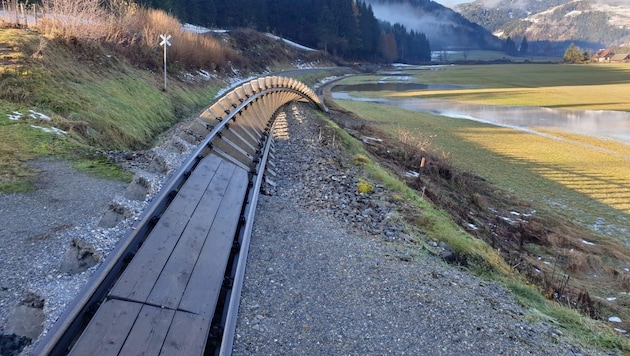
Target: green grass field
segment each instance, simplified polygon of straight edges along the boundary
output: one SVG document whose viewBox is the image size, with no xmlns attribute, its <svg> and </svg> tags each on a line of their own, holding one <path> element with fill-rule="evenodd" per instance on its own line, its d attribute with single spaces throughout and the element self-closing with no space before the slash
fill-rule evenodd
<svg viewBox="0 0 630 356">
<path fill-rule="evenodd" d="M 529 61 L 530 62 L 562 62 L 563 58 L 559 57 L 537 56 L 510 56 L 505 54 L 507 53 L 500 51 L 476 50 L 471 50 L 467 51 L 456 51 L 438 52 L 436 53 L 437 61 L 446 63 L 455 62 L 486 61 L 484 62 L 495 61 L 503 61 L 507 60 L 518 63 Z"/>
<path fill-rule="evenodd" d="M 441 83 L 456 84 L 476 87 L 472 89 L 417 91 L 389 94 L 394 97 L 424 97 L 496 105 L 541 106 L 557 108 L 596 110 L 615 110 L 630 111 L 630 73 L 630 65 L 620 64 L 594 65 L 524 64 L 508 64 L 500 65 L 449 66 L 434 70 L 421 70 L 409 71 L 414 77 L 413 81 L 421 83 Z"/>
</svg>

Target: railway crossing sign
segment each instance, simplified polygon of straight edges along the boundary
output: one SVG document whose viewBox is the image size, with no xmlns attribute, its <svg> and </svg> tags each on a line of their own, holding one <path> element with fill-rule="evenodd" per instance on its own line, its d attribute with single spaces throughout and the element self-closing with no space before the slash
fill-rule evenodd
<svg viewBox="0 0 630 356">
<path fill-rule="evenodd" d="M 166 91 L 167 87 L 167 57 L 166 55 L 168 46 L 171 46 L 170 40 L 172 36 L 170 35 L 161 34 L 160 37 L 162 40 L 159 45 L 163 47 L 164 71 L 164 91 Z"/>
<path fill-rule="evenodd" d="M 171 46 L 170 40 L 172 36 L 170 35 L 165 35 L 161 34 L 160 37 L 163 40 L 160 42 L 160 46 Z"/>
</svg>

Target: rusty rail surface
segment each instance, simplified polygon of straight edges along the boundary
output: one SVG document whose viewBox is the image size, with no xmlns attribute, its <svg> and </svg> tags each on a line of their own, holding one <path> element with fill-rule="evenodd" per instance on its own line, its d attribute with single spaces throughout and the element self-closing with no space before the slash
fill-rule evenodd
<svg viewBox="0 0 630 356">
<path fill-rule="evenodd" d="M 200 143 L 167 182 L 145 210 L 140 218 L 121 240 L 97 270 L 88 283 L 68 306 L 55 324 L 36 346 L 34 355 L 61 355 L 72 354 L 72 348 L 85 330 L 98 309 L 108 298 L 108 294 L 125 270 L 171 203 L 199 164 L 210 155 L 216 156 L 248 171 L 249 186 L 243 199 L 243 206 L 226 270 L 221 272 L 228 283 L 224 283 L 207 339 L 204 353 L 228 355 L 231 351 L 249 243 L 259 191 L 266 173 L 266 166 L 272 147 L 271 129 L 277 113 L 288 103 L 296 101 L 310 102 L 321 110 L 328 111 L 320 99 L 308 86 L 292 78 L 270 76 L 249 81 L 232 89 L 200 114 L 193 122 L 185 134 Z"/>
</svg>

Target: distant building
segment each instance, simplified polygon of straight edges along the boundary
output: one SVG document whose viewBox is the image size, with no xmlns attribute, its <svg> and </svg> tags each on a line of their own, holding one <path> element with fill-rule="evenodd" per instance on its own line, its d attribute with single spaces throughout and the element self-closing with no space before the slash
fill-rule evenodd
<svg viewBox="0 0 630 356">
<path fill-rule="evenodd" d="M 627 54 L 615 54 L 610 60 L 610 62 L 615 63 L 629 63 L 630 61 L 630 54 L 626 53 Z"/>
<path fill-rule="evenodd" d="M 609 49 L 600 49 L 592 58 L 594 61 L 602 63 L 609 63 L 615 54 L 613 50 Z"/>
</svg>

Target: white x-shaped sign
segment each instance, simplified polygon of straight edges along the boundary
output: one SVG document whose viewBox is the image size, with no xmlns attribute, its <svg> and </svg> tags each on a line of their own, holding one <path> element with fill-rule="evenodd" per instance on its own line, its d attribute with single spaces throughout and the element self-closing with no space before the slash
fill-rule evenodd
<svg viewBox="0 0 630 356">
<path fill-rule="evenodd" d="M 168 41 L 170 40 L 172 36 L 170 35 L 160 35 L 160 38 L 163 40 L 160 42 L 160 46 L 171 46 L 171 43 Z"/>
</svg>

